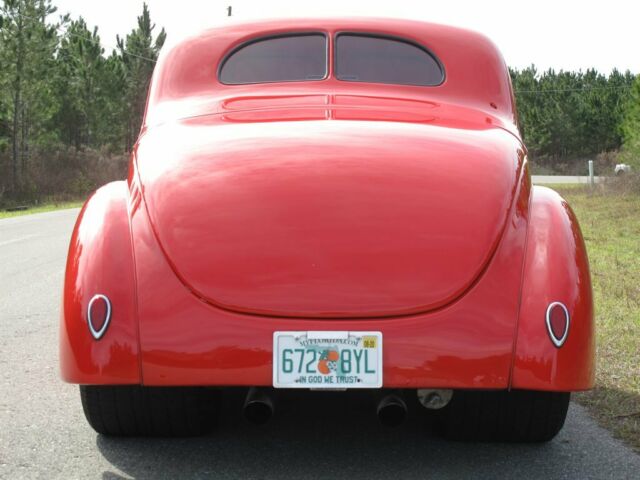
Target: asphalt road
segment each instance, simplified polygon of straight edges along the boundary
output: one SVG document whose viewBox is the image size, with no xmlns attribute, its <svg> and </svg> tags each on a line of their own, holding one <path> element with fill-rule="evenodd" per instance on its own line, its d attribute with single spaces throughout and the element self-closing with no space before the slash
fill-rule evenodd
<svg viewBox="0 0 640 480">
<path fill-rule="evenodd" d="M 300 393 L 284 398 L 273 421 L 265 427 L 248 426 L 240 417 L 240 395 L 233 393 L 227 396 L 219 430 L 209 437 L 183 440 L 114 439 L 98 436 L 87 425 L 82 414 L 77 387 L 64 384 L 58 379 L 58 314 L 67 244 L 78 209 L 0 220 L 0 478 L 14 479 L 33 478 L 99 478 L 108 479 L 131 478 L 332 478 L 368 479 L 485 478 L 551 479 L 560 478 L 640 478 L 640 458 L 596 425 L 579 405 L 572 406 L 565 427 L 555 440 L 545 445 L 472 444 L 446 442 L 434 436 L 420 408 L 413 406 L 408 423 L 394 430 L 377 425 L 370 403 L 360 394 L 318 394 Z"/>
</svg>

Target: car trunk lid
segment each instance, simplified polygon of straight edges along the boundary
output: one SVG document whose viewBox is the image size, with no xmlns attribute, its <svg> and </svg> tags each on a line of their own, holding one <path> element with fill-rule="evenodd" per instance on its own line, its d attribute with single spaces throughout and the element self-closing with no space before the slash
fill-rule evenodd
<svg viewBox="0 0 640 480">
<path fill-rule="evenodd" d="M 257 315 L 309 318 L 367 318 L 406 315 L 440 308 L 462 295 L 482 273 L 499 242 L 515 190 L 517 170 L 517 140 L 499 127 L 455 128 L 429 123 L 388 121 L 336 120 L 311 109 L 297 113 L 307 121 L 265 121 L 264 115 L 257 124 L 214 116 L 155 127 L 143 136 L 136 155 L 146 204 L 156 237 L 176 274 L 200 298 L 222 308 Z"/>
</svg>

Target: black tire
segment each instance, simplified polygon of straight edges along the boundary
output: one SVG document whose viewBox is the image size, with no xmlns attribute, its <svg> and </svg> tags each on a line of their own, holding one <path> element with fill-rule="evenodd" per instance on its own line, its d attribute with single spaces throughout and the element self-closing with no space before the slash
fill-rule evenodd
<svg viewBox="0 0 640 480">
<path fill-rule="evenodd" d="M 445 408 L 438 412 L 440 426 L 445 437 L 452 440 L 471 441 L 521 442 L 545 442 L 554 438 L 564 425 L 570 399 L 570 393 L 562 392 L 552 392 L 513 390 L 511 391 L 455 391 L 451 401 Z"/>
<path fill-rule="evenodd" d="M 115 436 L 148 436 L 183 437 L 203 435 L 211 431 L 214 427 L 217 410 L 217 391 L 203 388 L 119 386 L 80 386 L 81 401 L 86 419 L 93 429 L 100 434 Z"/>
</svg>

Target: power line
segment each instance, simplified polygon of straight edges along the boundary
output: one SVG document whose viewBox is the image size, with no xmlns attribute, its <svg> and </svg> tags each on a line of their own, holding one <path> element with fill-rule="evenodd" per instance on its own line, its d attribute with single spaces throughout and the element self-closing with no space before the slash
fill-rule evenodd
<svg viewBox="0 0 640 480">
<path fill-rule="evenodd" d="M 631 85 L 625 85 L 621 86 L 613 86 L 591 87 L 576 88 L 558 89 L 554 89 L 520 90 L 515 90 L 515 93 L 543 93 L 566 92 L 587 91 L 598 90 L 608 90 L 623 89 L 627 89 L 631 88 Z"/>
</svg>

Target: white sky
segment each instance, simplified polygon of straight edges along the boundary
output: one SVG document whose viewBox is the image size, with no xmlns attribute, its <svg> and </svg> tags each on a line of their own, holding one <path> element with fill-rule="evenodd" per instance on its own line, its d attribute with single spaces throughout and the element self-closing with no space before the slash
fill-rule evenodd
<svg viewBox="0 0 640 480">
<path fill-rule="evenodd" d="M 236 21 L 280 17 L 345 16 L 374 16 L 406 18 L 447 24 L 475 30 L 486 34 L 498 45 L 510 66 L 520 68 L 535 63 L 539 71 L 549 68 L 575 70 L 593 67 L 606 74 L 613 68 L 640 73 L 640 3 L 636 0 L 536 0 L 532 1 L 504 0 L 362 0 L 147 0 L 153 20 L 158 27 L 164 26 L 170 38 L 198 31 L 204 28 Z M 142 0 L 53 0 L 60 13 L 70 12 L 73 18 L 82 15 L 91 27 L 97 25 L 106 50 L 115 45 L 116 34 L 124 35 L 135 27 L 137 17 L 142 10 Z M 233 5 L 233 18 L 226 17 L 228 5 Z"/>
</svg>

